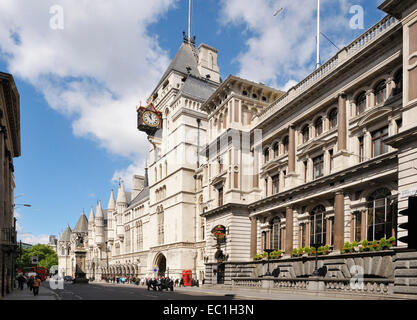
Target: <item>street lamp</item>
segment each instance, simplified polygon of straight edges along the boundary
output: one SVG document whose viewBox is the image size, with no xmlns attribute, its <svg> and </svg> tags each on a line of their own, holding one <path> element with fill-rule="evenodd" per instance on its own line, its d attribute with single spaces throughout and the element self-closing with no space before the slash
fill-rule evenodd
<svg viewBox="0 0 417 320">
<path fill-rule="evenodd" d="M 311 244 L 311 247 L 315 248 L 315 269 L 312 275 L 312 276 L 316 277 L 320 276 L 320 274 L 318 268 L 318 248 L 322 247 L 323 245 L 323 243 L 319 242 Z"/>
<path fill-rule="evenodd" d="M 269 266 L 270 258 L 270 253 L 271 253 L 275 250 L 273 249 L 265 249 L 264 252 L 266 252 L 268 254 L 267 265 L 267 271 L 265 275 L 265 276 L 270 277 L 273 275 L 270 272 L 270 264 Z"/>
<path fill-rule="evenodd" d="M 14 208 L 16 208 L 16 206 L 28 207 L 29 208 L 33 206 L 29 204 L 14 204 Z"/>
<path fill-rule="evenodd" d="M 106 282 L 108 282 L 109 265 L 108 256 L 108 241 L 105 242 L 106 246 L 106 253 L 107 267 L 106 278 Z"/>
</svg>

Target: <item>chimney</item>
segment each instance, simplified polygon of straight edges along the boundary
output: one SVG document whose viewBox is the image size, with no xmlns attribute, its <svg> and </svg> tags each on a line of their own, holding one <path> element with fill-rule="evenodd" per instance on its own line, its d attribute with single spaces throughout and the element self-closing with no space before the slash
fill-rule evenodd
<svg viewBox="0 0 417 320">
<path fill-rule="evenodd" d="M 136 198 L 139 194 L 145 187 L 145 177 L 136 175 L 133 178 L 132 196 L 132 200 Z"/>
</svg>

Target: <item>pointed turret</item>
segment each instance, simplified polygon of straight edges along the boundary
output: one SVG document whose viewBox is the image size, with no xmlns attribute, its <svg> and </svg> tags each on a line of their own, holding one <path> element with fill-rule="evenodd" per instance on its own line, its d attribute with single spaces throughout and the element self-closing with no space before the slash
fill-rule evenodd
<svg viewBox="0 0 417 320">
<path fill-rule="evenodd" d="M 112 211 L 116 209 L 116 202 L 114 196 L 114 192 L 112 188 L 110 198 L 108 204 L 107 209 Z"/>
<path fill-rule="evenodd" d="M 88 232 L 88 220 L 84 212 L 83 212 L 76 226 L 73 231 L 75 233 L 83 233 L 87 234 Z"/>
<path fill-rule="evenodd" d="M 70 242 L 71 238 L 71 235 L 72 231 L 70 227 L 68 225 L 64 232 L 59 238 L 59 241 L 62 242 Z"/>
<path fill-rule="evenodd" d="M 94 245 L 94 237 L 95 219 L 94 212 L 93 208 L 91 208 L 90 215 L 88 223 L 88 239 L 89 247 L 93 247 Z"/>
<path fill-rule="evenodd" d="M 101 204 L 101 201 L 99 201 L 97 207 L 96 211 L 95 224 L 95 243 L 99 246 L 103 245 L 104 243 L 104 216 Z"/>
<path fill-rule="evenodd" d="M 117 205 L 116 226 L 116 233 L 119 238 L 124 238 L 124 229 L 122 220 L 122 216 L 128 205 L 127 200 L 126 194 L 122 180 L 119 184 L 119 186 L 117 198 Z"/>
</svg>

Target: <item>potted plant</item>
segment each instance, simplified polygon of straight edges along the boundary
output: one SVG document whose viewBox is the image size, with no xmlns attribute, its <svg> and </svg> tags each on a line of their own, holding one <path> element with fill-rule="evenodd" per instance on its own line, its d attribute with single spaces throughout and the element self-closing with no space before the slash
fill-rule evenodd
<svg viewBox="0 0 417 320">
<path fill-rule="evenodd" d="M 299 257 L 300 256 L 299 251 L 297 248 L 294 248 L 291 255 L 293 257 Z"/>
<path fill-rule="evenodd" d="M 327 255 L 330 253 L 330 246 L 329 245 L 325 245 L 323 249 L 324 250 L 324 254 Z"/>
</svg>

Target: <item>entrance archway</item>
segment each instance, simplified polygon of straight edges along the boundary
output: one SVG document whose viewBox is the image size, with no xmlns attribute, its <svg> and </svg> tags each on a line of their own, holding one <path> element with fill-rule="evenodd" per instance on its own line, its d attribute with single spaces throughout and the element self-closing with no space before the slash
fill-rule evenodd
<svg viewBox="0 0 417 320">
<path fill-rule="evenodd" d="M 157 257 L 156 262 L 156 267 L 158 270 L 158 277 L 165 277 L 166 271 L 166 257 L 162 254 L 161 254 Z"/>
</svg>

